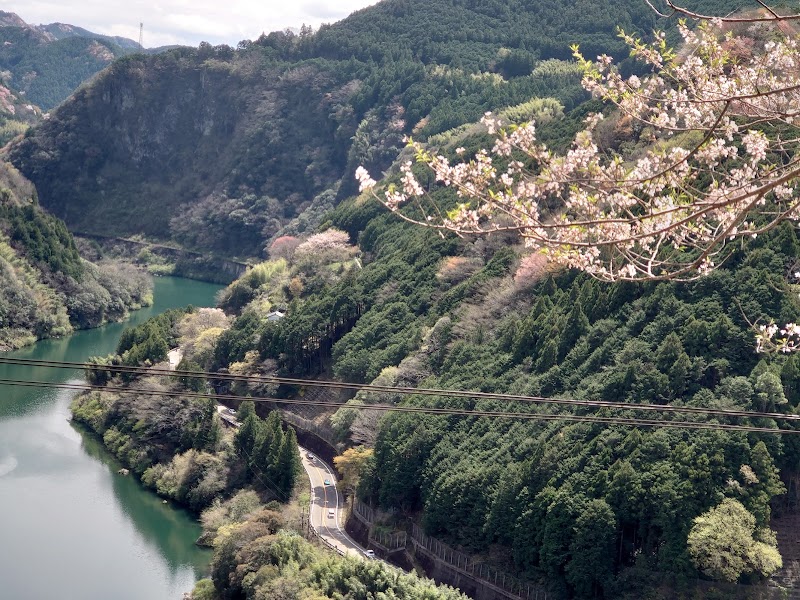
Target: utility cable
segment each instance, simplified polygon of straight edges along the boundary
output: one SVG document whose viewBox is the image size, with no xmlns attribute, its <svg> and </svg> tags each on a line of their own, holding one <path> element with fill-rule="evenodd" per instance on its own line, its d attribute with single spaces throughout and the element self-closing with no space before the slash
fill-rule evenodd
<svg viewBox="0 0 800 600">
<path fill-rule="evenodd" d="M 175 370 L 152 367 L 144 367 L 121 365 L 104 365 L 89 363 L 27 359 L 0 357 L 0 364 L 68 369 L 83 369 L 103 372 L 202 378 L 217 380 L 260 384 L 296 385 L 341 390 L 351 390 L 408 395 L 447 397 L 539 404 L 551 404 L 592 408 L 613 408 L 625 410 L 638 410 L 661 413 L 665 412 L 694 414 L 727 418 L 732 417 L 775 419 L 800 422 L 800 415 L 770 412 L 711 408 L 654 404 L 647 403 L 639 404 L 602 400 L 584 400 L 461 390 L 386 386 L 371 384 L 360 384 L 274 376 L 258 376 L 216 373 L 204 371 Z"/>
<path fill-rule="evenodd" d="M 323 402 L 311 400 L 264 397 L 245 397 L 237 395 L 215 394 L 196 394 L 179 391 L 113 386 L 5 379 L 0 379 L 0 385 L 64 389 L 79 391 L 107 391 L 121 393 L 138 393 L 148 395 L 157 395 L 177 398 L 191 396 L 221 400 L 264 402 L 282 405 L 301 405 L 327 408 L 342 407 L 363 410 L 434 415 L 504 418 L 530 420 L 583 422 L 637 426 L 733 431 L 782 434 L 800 434 L 800 429 L 796 430 L 721 423 L 657 420 L 623 417 L 606 417 L 598 415 L 589 415 L 534 413 L 447 408 L 408 406 L 401 406 L 378 404 L 361 405 L 342 402 Z M 638 410 L 638 405 L 628 404 L 626 410 Z"/>
</svg>

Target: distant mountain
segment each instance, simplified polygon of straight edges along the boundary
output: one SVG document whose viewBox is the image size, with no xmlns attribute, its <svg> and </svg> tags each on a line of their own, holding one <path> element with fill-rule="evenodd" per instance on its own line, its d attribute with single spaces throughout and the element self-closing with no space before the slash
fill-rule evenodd
<svg viewBox="0 0 800 600">
<path fill-rule="evenodd" d="M 14 13 L 0 11 L 0 27 L 16 27 L 25 28 L 30 26 L 17 15 Z"/>
<path fill-rule="evenodd" d="M 60 23 L 52 23 L 34 27 L 40 31 L 49 33 L 56 40 L 60 40 L 72 37 L 79 37 L 105 40 L 115 44 L 121 48 L 135 52 L 141 51 L 142 49 L 138 42 L 121 36 L 107 36 L 94 33 L 83 28 L 68 24 Z"/>
<path fill-rule="evenodd" d="M 124 37 L 100 35 L 70 24 L 56 23 L 45 25 L 30 25 L 13 13 L 0 11 L 0 78 L 5 84 L 17 90 L 25 99 L 47 111 L 61 103 L 79 86 L 119 57 L 134 53 L 159 53 L 167 48 L 143 50 L 137 42 Z"/>
</svg>

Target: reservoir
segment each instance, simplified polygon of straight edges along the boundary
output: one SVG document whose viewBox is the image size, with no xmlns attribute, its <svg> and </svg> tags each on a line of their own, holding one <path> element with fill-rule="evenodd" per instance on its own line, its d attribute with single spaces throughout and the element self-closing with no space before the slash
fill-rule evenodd
<svg viewBox="0 0 800 600">
<path fill-rule="evenodd" d="M 212 553 L 193 544 L 202 530 L 190 515 L 167 504 L 132 478 L 116 474 L 121 465 L 105 449 L 100 440 L 70 422 L 69 405 L 76 391 L 0 386 L 0 597 L 21 600 L 53 600 L 57 598 L 88 600 L 180 600 L 184 591 L 190 591 L 196 579 L 205 576 Z M 30 347 L 1 356 L 45 360 L 85 362 L 90 356 L 113 354 L 123 327 L 141 322 L 168 309 L 187 305 L 214 306 L 214 296 L 221 286 L 179 278 L 163 277 L 155 279 L 154 306 L 133 313 L 127 322 L 79 332 L 64 339 L 42 341 Z M 28 367 L 0 364 L 0 378 L 64 382 L 83 381 L 81 371 Z"/>
</svg>

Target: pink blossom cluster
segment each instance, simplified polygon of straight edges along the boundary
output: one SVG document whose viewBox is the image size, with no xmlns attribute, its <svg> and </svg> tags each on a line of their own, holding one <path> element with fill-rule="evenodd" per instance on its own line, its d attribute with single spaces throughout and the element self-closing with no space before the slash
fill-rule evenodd
<svg viewBox="0 0 800 600">
<path fill-rule="evenodd" d="M 758 327 L 756 335 L 756 350 L 759 352 L 779 352 L 786 353 L 795 352 L 800 350 L 800 325 L 793 323 L 789 323 L 782 327 L 778 327 L 774 322 L 767 325 L 762 325 Z"/>
<path fill-rule="evenodd" d="M 634 155 L 623 155 L 603 150 L 596 140 L 602 115 L 591 115 L 566 152 L 557 154 L 538 141 L 535 124 L 506 127 L 490 113 L 481 121 L 496 138 L 493 148 L 480 150 L 470 160 L 450 160 L 412 141 L 418 162 L 428 166 L 438 183 L 455 189 L 462 202 L 453 210 L 441 216 L 407 163 L 401 167 L 401 185 L 387 188 L 378 198 L 403 218 L 461 234 L 514 230 L 552 262 L 580 269 L 602 280 L 692 279 L 712 270 L 722 262 L 732 240 L 754 237 L 782 221 L 799 217 L 797 186 L 800 169 L 800 140 L 793 125 L 800 112 L 800 55 L 795 41 L 781 36 L 778 30 L 753 36 L 723 31 L 720 23 L 706 22 L 692 30 L 683 22 L 679 27 L 684 43 L 678 53 L 667 46 L 663 33 L 648 44 L 632 36 L 622 35 L 635 54 L 653 69 L 652 76 L 624 78 L 607 55 L 588 61 L 575 50 L 575 55 L 584 70 L 583 87 L 653 134 L 651 142 Z M 410 217 L 399 209 L 411 199 L 431 207 L 422 219 Z M 356 172 L 363 191 L 376 185 L 363 168 Z"/>
</svg>

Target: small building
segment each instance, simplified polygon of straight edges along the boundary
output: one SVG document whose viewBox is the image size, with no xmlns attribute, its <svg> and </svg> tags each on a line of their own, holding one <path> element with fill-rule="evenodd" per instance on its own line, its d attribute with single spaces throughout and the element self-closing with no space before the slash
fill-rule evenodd
<svg viewBox="0 0 800 600">
<path fill-rule="evenodd" d="M 267 319 L 269 322 L 273 322 L 278 321 L 284 317 L 286 313 L 277 310 L 273 311 L 272 311 L 267 314 Z"/>
</svg>

